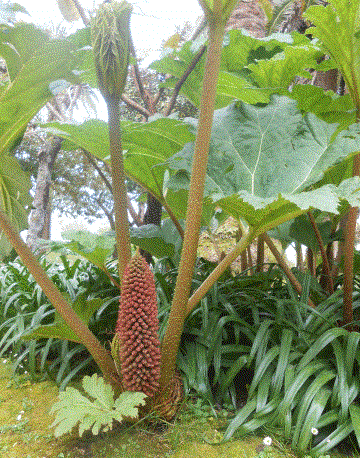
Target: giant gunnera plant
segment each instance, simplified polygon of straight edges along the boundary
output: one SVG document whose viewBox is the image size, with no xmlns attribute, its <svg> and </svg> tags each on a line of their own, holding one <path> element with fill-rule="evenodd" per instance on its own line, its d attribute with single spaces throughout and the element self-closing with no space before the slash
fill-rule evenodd
<svg viewBox="0 0 360 458">
<path fill-rule="evenodd" d="M 176 358 L 187 312 L 188 302 L 197 250 L 201 220 L 205 179 L 218 76 L 225 24 L 237 0 L 199 0 L 204 10 L 209 28 L 209 33 L 198 128 L 188 201 L 185 236 L 175 291 L 168 324 L 161 348 L 158 336 L 157 308 L 154 279 L 150 270 L 143 258 L 137 255 L 132 259 L 127 208 L 127 196 L 120 126 L 120 102 L 126 82 L 131 44 L 130 28 L 131 4 L 125 1 L 105 3 L 100 6 L 91 24 L 91 34 L 98 85 L 107 105 L 109 117 L 109 138 L 119 276 L 121 280 L 121 295 L 119 316 L 111 356 L 63 296 L 9 222 L 4 212 L 0 210 L 0 226 L 33 276 L 65 322 L 89 351 L 103 374 L 105 380 L 96 377 L 84 379 L 83 388 L 94 400 L 88 400 L 72 389 L 63 395 L 57 407 L 58 417 L 55 423 L 58 427 L 58 435 L 70 430 L 80 422 L 80 432 L 92 428 L 95 434 L 103 424 L 110 429 L 113 419 L 134 418 L 137 413 L 137 408 L 147 396 L 151 401 L 148 405 L 161 416 L 169 420 L 174 414 L 181 398 L 181 382 L 176 372 Z"/>
</svg>

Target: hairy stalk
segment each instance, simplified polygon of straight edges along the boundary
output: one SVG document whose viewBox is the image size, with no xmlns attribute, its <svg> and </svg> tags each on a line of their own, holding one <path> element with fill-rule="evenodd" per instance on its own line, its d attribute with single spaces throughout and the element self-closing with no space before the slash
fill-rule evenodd
<svg viewBox="0 0 360 458">
<path fill-rule="evenodd" d="M 256 272 L 261 272 L 263 271 L 264 257 L 264 239 L 263 235 L 260 235 L 257 240 L 257 251 L 256 268 Z"/>
<path fill-rule="evenodd" d="M 190 63 L 180 79 L 177 82 L 173 92 L 170 100 L 165 110 L 164 115 L 169 116 L 176 102 L 177 97 L 180 92 L 182 86 L 185 82 L 188 77 L 194 69 L 206 50 L 206 46 L 203 45 Z"/>
<path fill-rule="evenodd" d="M 124 0 L 120 3 L 102 3 L 91 23 L 91 31 L 93 51 L 99 89 L 107 103 L 112 182 L 114 205 L 116 237 L 116 245 L 118 256 L 118 266 L 120 281 L 121 283 L 124 270 L 131 257 L 131 251 L 129 227 L 127 212 L 127 194 L 125 179 L 121 139 L 119 103 L 126 84 L 129 61 L 129 50 L 131 38 L 130 29 L 130 21 L 132 5 Z"/>
<path fill-rule="evenodd" d="M 109 117 L 109 130 L 110 150 L 111 162 L 112 184 L 114 203 L 116 234 L 116 243 L 119 263 L 118 267 L 120 280 L 121 283 L 125 268 L 131 258 L 131 250 L 129 226 L 127 212 L 127 193 L 125 180 L 123 156 L 121 141 L 119 99 L 113 98 L 107 100 L 107 104 Z"/>
<path fill-rule="evenodd" d="M 240 258 L 241 272 L 243 272 L 247 270 L 248 269 L 248 265 L 247 260 L 246 251 L 245 251 L 241 253 Z"/>
<path fill-rule="evenodd" d="M 135 101 L 130 98 L 125 94 L 124 93 L 121 97 L 122 100 L 131 108 L 137 111 L 141 114 L 146 118 L 150 117 L 151 116 L 151 112 L 145 108 L 143 107 Z"/>
<path fill-rule="evenodd" d="M 267 234 L 263 234 L 264 240 L 268 246 L 275 258 L 277 262 L 280 266 L 299 295 L 301 295 L 302 291 L 302 287 L 291 270 L 271 239 Z M 315 308 L 315 306 L 311 299 L 309 298 L 308 302 L 311 307 Z"/>
<path fill-rule="evenodd" d="M 305 270 L 304 269 L 304 265 L 302 249 L 301 244 L 297 242 L 295 242 L 296 260 L 296 267 L 301 271 Z"/>
<path fill-rule="evenodd" d="M 117 373 L 115 365 L 112 359 L 108 353 L 98 340 L 74 311 L 62 295 L 55 285 L 49 278 L 28 246 L 23 242 L 18 234 L 9 223 L 4 213 L 0 210 L 0 226 L 6 235 L 25 265 L 33 276 L 42 289 L 44 293 L 57 311 L 62 317 L 70 328 L 74 331 L 91 354 L 98 365 L 104 376 L 115 388 L 118 385 L 117 380 Z"/>
<path fill-rule="evenodd" d="M 250 275 L 254 274 L 254 268 L 252 257 L 250 244 L 247 248 L 247 259 Z"/>
<path fill-rule="evenodd" d="M 248 233 L 244 235 L 234 248 L 223 259 L 218 265 L 206 279 L 191 296 L 187 303 L 186 316 L 190 314 L 193 309 L 200 301 L 206 294 L 213 285 L 226 270 L 235 260 L 241 253 L 245 252 L 248 246 L 253 240 L 257 235 L 255 230 L 250 229 Z"/>
<path fill-rule="evenodd" d="M 344 288 L 343 311 L 343 325 L 347 325 L 347 329 L 351 330 L 350 325 L 353 320 L 353 270 L 354 248 L 356 226 L 359 210 L 357 207 L 352 207 L 349 211 L 347 219 L 344 247 L 344 283 L 343 290 Z"/>
<path fill-rule="evenodd" d="M 168 214 L 171 220 L 178 231 L 182 239 L 184 238 L 184 231 L 179 221 L 176 217 L 172 211 L 170 207 L 167 203 L 165 199 L 162 203 L 162 204 L 164 208 Z"/>
<path fill-rule="evenodd" d="M 308 247 L 306 250 L 306 257 L 307 267 L 311 275 L 311 276 L 315 277 L 316 275 L 316 261 L 313 250 L 312 249 Z"/>
<path fill-rule="evenodd" d="M 216 89 L 219 70 L 223 36 L 225 25 L 223 21 L 219 20 L 210 26 L 209 33 L 209 43 L 205 67 L 197 137 L 195 144 L 195 148 L 190 185 L 183 247 L 176 286 L 169 319 L 162 345 L 160 388 L 166 388 L 174 377 L 176 359 L 187 311 L 187 304 L 190 292 L 192 278 L 196 259 L 202 212 L 204 187 L 214 109 L 216 94 Z M 220 0 L 216 3 L 220 6 Z"/>
<path fill-rule="evenodd" d="M 326 280 L 327 291 L 332 295 L 334 291 L 334 287 L 328 259 L 323 241 L 319 230 L 314 217 L 310 210 L 308 216 L 314 231 L 320 250 L 323 262 L 323 269 Z"/>
<path fill-rule="evenodd" d="M 359 207 L 351 207 L 348 213 L 345 231 L 344 252 L 344 284 L 343 289 L 344 289 L 343 312 L 343 325 L 347 326 L 347 329 L 352 330 L 353 312 L 353 275 L 354 247 L 355 240 L 356 224 L 359 212 Z M 360 153 L 353 160 L 353 176 L 360 176 Z M 356 100 L 358 109 L 357 112 L 357 121 L 360 117 L 360 103 L 354 96 L 354 102 Z"/>
</svg>

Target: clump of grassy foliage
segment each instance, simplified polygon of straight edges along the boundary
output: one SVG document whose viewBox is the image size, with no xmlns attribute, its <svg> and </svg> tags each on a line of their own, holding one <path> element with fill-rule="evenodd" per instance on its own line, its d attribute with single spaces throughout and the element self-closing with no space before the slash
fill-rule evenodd
<svg viewBox="0 0 360 458">
<path fill-rule="evenodd" d="M 27 335 L 42 326 L 57 323 L 62 324 L 53 307 L 23 263 L 17 257 L 14 261 L 0 267 L 0 356 L 7 356 L 11 354 L 14 362 L 14 372 L 20 373 L 27 370 L 33 378 L 40 372 L 50 375 L 62 389 L 79 373 L 91 373 L 96 370 L 96 366 L 84 345 L 55 337 L 24 340 Z M 117 317 L 119 295 L 118 291 L 110 282 L 104 273 L 90 262 L 78 259 L 71 263 L 64 254 L 55 262 L 50 263 L 43 259 L 41 264 L 62 293 L 72 304 L 77 301 L 86 305 L 87 301 L 98 299 L 98 307 L 89 322 L 89 327 L 106 347 L 112 337 Z M 116 279 L 116 268 L 109 266 L 112 274 Z"/>
<path fill-rule="evenodd" d="M 267 271 L 250 275 L 225 273 L 187 318 L 177 362 L 177 367 L 182 376 L 186 394 L 202 400 L 214 414 L 223 408 L 229 412 L 231 419 L 223 424 L 223 436 L 225 440 L 271 427 L 298 451 L 304 453 L 311 447 L 314 454 L 325 454 L 346 438 L 357 433 L 357 403 L 359 392 L 360 333 L 341 328 L 342 305 L 341 290 L 326 299 L 320 299 L 316 309 L 308 305 L 311 281 L 309 276 L 303 275 L 301 298 L 297 296 L 286 282 L 280 269 L 271 264 Z M 2 267 L 1 277 L 0 339 L 1 355 L 14 354 L 14 367 L 17 372 L 27 370 L 34 376 L 39 370 L 53 376 L 62 389 L 77 375 L 96 371 L 91 357 L 82 345 L 54 338 L 22 341 L 21 337 L 38 326 L 53 323 L 56 318 L 54 310 L 19 260 Z M 101 303 L 88 325 L 105 346 L 111 339 L 117 315 L 118 293 L 101 270 L 87 262 L 77 260 L 71 266 L 63 255 L 61 265 L 44 265 L 53 279 L 73 303 L 81 294 L 88 299 L 101 298 Z M 159 303 L 160 339 L 166 326 L 177 270 L 159 261 L 154 267 Z M 193 283 L 194 288 L 214 266 L 200 259 Z M 358 314 L 360 294 L 358 290 L 354 296 L 354 312 Z M 314 427 L 319 434 L 313 435 Z"/>
</svg>

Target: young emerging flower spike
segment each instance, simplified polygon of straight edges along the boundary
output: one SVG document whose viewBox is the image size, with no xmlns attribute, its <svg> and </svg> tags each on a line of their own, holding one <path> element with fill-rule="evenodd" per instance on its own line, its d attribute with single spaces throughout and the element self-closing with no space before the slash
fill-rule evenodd
<svg viewBox="0 0 360 458">
<path fill-rule="evenodd" d="M 152 398 L 159 388 L 160 368 L 160 344 L 158 336 L 158 329 L 159 325 L 158 318 L 157 302 L 154 277 L 148 265 L 143 257 L 139 255 L 135 255 L 128 264 L 124 271 L 118 319 L 116 329 L 116 336 L 118 340 L 120 370 L 124 389 L 130 391 L 140 391 Z"/>
<path fill-rule="evenodd" d="M 92 42 L 99 88 L 105 99 L 114 98 L 120 99 L 126 83 L 129 60 L 130 32 L 130 19 L 132 7 L 128 2 L 123 1 L 120 3 L 103 3 L 99 8 L 91 26 Z"/>
</svg>

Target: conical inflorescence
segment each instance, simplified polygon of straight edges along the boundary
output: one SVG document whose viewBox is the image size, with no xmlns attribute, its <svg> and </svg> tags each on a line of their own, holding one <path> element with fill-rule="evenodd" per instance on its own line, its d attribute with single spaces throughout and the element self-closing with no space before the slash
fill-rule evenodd
<svg viewBox="0 0 360 458">
<path fill-rule="evenodd" d="M 124 271 L 118 319 L 116 329 L 116 336 L 118 340 L 119 358 L 123 389 L 130 391 L 140 391 L 152 398 L 159 388 L 160 368 L 160 344 L 158 333 L 159 328 L 157 302 L 154 277 L 145 259 L 139 255 L 134 255 L 130 261 Z"/>
</svg>

